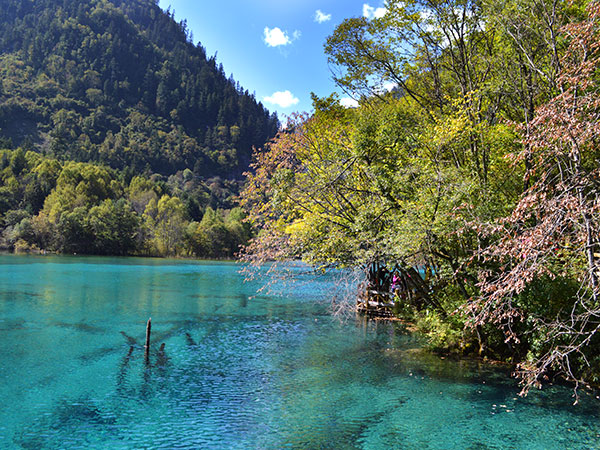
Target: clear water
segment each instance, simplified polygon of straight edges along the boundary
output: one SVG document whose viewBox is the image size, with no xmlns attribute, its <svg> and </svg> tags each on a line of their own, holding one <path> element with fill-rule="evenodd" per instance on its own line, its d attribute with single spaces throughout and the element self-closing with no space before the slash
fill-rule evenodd
<svg viewBox="0 0 600 450">
<path fill-rule="evenodd" d="M 518 399 L 518 386 L 502 371 L 467 362 L 444 360 L 419 352 L 419 341 L 394 325 L 357 320 L 343 321 L 330 317 L 326 299 L 334 286 L 326 277 L 295 287 L 285 296 L 255 295 L 258 285 L 244 282 L 235 264 L 139 259 L 13 256 L 0 256 L 0 448 L 59 449 L 221 448 L 450 449 L 600 449 L 600 401 L 590 397 L 574 408 L 569 388 L 551 387 Z M 151 364 L 145 364 L 142 350 L 146 318 L 153 317 Z M 165 342 L 165 354 L 158 353 L 159 344 Z"/>
</svg>

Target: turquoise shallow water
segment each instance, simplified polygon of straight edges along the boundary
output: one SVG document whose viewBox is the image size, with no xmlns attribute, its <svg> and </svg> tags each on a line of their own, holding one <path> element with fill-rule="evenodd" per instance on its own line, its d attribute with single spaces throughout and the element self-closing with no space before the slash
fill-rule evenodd
<svg viewBox="0 0 600 450">
<path fill-rule="evenodd" d="M 0 256 L 0 448 L 56 449 L 87 448 L 126 449 L 153 448 L 234 448 L 495 449 L 600 449 L 600 401 L 588 397 L 574 408 L 569 388 L 549 387 L 522 399 L 517 397 L 518 387 L 502 371 L 467 362 L 444 360 L 418 352 L 419 341 L 393 325 L 352 320 L 341 321 L 330 316 L 327 299 L 334 285 L 326 276 L 293 287 L 287 296 L 256 294 L 259 284 L 243 283 L 236 264 L 142 259 L 14 256 Z M 144 361 L 142 349 L 146 319 L 152 316 L 153 343 L 149 366 Z M 157 349 L 164 342 L 164 355 Z"/>
</svg>

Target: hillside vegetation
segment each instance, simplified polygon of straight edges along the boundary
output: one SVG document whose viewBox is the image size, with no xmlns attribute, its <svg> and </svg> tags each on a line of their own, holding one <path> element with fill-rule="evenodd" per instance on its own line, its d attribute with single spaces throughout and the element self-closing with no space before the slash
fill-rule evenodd
<svg viewBox="0 0 600 450">
<path fill-rule="evenodd" d="M 79 253 L 231 256 L 248 235 L 226 227 L 230 220 L 241 221 L 240 210 L 232 210 L 243 172 L 248 168 L 253 148 L 262 146 L 278 131 L 279 120 L 223 70 L 214 57 L 208 57 L 202 45 L 196 45 L 184 22 L 178 23 L 153 0 L 85 0 L 81 1 L 37 0 L 0 0 L 0 151 L 0 203 L 1 246 L 5 248 L 26 248 Z M 123 222 L 104 225 L 114 234 L 107 242 L 92 221 L 99 212 L 123 217 Z M 209 219 L 218 222 L 228 239 L 204 239 L 195 224 L 208 223 Z M 182 222 L 175 228 L 160 225 L 159 214 L 166 214 Z"/>
<path fill-rule="evenodd" d="M 277 131 L 278 121 L 256 99 L 226 75 L 214 57 L 207 58 L 204 47 L 193 44 L 185 23 L 178 23 L 151 0 L 120 1 L 88 0 L 74 2 L 51 0 L 0 0 L 0 126 L 1 134 L 15 145 L 23 144 L 63 159 L 100 162 L 119 169 L 144 170 L 165 174 L 188 168 L 201 176 L 239 176 L 248 165 L 253 146 L 261 146 Z"/>
</svg>

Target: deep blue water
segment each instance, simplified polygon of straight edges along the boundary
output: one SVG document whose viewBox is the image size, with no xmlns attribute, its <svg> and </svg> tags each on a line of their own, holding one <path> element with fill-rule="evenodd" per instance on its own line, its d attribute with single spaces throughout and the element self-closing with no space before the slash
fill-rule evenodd
<svg viewBox="0 0 600 450">
<path fill-rule="evenodd" d="M 259 282 L 244 283 L 237 264 L 143 259 L 0 255 L 0 448 L 56 449 L 89 448 L 124 449 L 155 448 L 237 448 L 492 449 L 600 449 L 600 401 L 590 397 L 573 407 L 570 388 L 551 386 L 522 399 L 517 396 L 518 386 L 504 371 L 466 361 L 443 360 L 420 351 L 420 339 L 405 333 L 399 325 L 332 318 L 328 301 L 335 284 L 325 276 L 282 289 L 280 295 L 258 294 Z M 152 316 L 152 349 L 148 365 L 143 358 L 145 322 Z M 165 343 L 165 353 L 159 352 L 160 343 Z"/>
</svg>

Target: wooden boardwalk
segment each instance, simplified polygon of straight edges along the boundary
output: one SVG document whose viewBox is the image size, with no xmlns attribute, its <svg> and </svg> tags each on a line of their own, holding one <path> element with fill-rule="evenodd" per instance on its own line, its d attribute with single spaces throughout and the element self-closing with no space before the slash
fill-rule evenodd
<svg viewBox="0 0 600 450">
<path fill-rule="evenodd" d="M 369 302 L 368 306 L 363 302 L 358 302 L 356 307 L 356 311 L 361 314 L 365 315 L 368 317 L 372 317 L 391 318 L 395 317 L 393 310 L 393 304 L 378 304 L 375 302 Z"/>
<path fill-rule="evenodd" d="M 369 317 L 377 317 L 390 318 L 395 317 L 394 310 L 394 303 L 392 300 L 392 296 L 390 292 L 369 290 L 365 292 L 365 298 L 358 298 L 356 306 L 356 311 Z"/>
<path fill-rule="evenodd" d="M 419 310 L 429 307 L 437 310 L 445 315 L 444 309 L 437 299 L 431 295 L 432 289 L 430 284 L 431 271 L 424 270 L 423 277 L 416 267 L 402 266 L 395 264 L 390 271 L 384 263 L 374 262 L 369 267 L 367 271 L 367 279 L 361 297 L 357 300 L 356 311 L 369 317 L 395 318 L 399 309 L 395 302 L 399 302 L 403 305 Z"/>
</svg>

